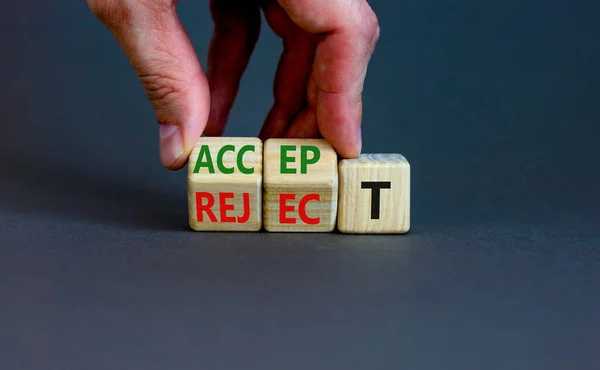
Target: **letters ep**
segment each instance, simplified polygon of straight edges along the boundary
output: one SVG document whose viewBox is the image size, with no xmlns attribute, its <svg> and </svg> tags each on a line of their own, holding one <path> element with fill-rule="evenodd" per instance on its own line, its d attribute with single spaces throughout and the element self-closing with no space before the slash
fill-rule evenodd
<svg viewBox="0 0 600 370">
<path fill-rule="evenodd" d="M 318 162 L 320 158 L 320 151 L 318 147 L 314 146 L 306 146 L 302 145 L 300 148 L 300 174 L 308 174 L 308 165 L 314 164 Z M 296 168 L 288 168 L 288 163 L 292 163 L 295 162 L 295 158 L 288 155 L 288 152 L 297 151 L 297 145 L 282 145 L 280 148 L 280 174 L 296 174 Z M 312 153 L 312 157 L 310 159 L 308 156 L 309 152 Z"/>
</svg>

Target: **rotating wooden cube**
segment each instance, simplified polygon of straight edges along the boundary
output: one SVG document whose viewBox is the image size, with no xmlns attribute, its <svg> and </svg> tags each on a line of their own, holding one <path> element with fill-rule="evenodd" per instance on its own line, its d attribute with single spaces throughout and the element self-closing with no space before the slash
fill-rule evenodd
<svg viewBox="0 0 600 370">
<path fill-rule="evenodd" d="M 265 230 L 272 232 L 331 232 L 335 227 L 337 212 L 338 188 L 338 168 L 337 154 L 329 142 L 322 139 L 269 139 L 264 144 L 264 174 L 263 217 Z"/>
<path fill-rule="evenodd" d="M 262 187 L 263 183 L 262 154 L 263 145 L 261 140 L 256 138 L 222 138 L 204 137 L 199 139 L 190 156 L 188 166 L 188 192 L 189 226 L 196 231 L 259 231 L 262 226 Z"/>
</svg>

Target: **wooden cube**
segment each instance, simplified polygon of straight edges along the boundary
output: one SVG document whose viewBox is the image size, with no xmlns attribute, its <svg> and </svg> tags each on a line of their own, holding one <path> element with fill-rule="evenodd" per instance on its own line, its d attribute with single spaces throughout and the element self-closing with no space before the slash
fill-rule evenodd
<svg viewBox="0 0 600 370">
<path fill-rule="evenodd" d="M 188 166 L 188 192 L 189 226 L 196 231 L 259 231 L 262 227 L 262 188 L 263 170 L 262 166 L 263 150 L 262 140 L 255 138 L 233 138 L 201 137 L 190 154 Z"/>
<path fill-rule="evenodd" d="M 399 154 L 364 154 L 355 159 L 347 159 L 339 161 L 340 196 L 338 214 L 338 231 L 345 233 L 370 234 L 380 233 L 395 234 L 405 234 L 410 229 L 410 166 L 405 157 Z"/>
<path fill-rule="evenodd" d="M 269 139 L 264 144 L 264 175 L 263 216 L 265 229 L 270 232 L 331 232 L 335 227 L 337 212 L 338 190 L 338 165 L 337 154 L 329 142 L 322 139 Z"/>
</svg>

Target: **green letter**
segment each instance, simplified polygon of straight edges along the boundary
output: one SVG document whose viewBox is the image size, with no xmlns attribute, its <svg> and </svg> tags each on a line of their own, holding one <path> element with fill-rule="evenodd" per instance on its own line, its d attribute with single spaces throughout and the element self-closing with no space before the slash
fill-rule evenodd
<svg viewBox="0 0 600 370">
<path fill-rule="evenodd" d="M 301 146 L 301 173 L 303 174 L 307 174 L 307 166 L 310 164 L 314 164 L 318 162 L 320 158 L 320 150 L 315 146 Z M 309 160 L 307 155 L 310 150 L 313 154 L 313 157 Z"/>
<path fill-rule="evenodd" d="M 234 168 L 228 168 L 224 166 L 223 161 L 223 157 L 226 151 L 235 151 L 235 149 L 234 145 L 225 145 L 219 150 L 217 158 L 217 165 L 220 171 L 224 174 L 233 174 L 234 172 Z"/>
<path fill-rule="evenodd" d="M 292 168 L 287 168 L 286 163 L 289 162 L 295 162 L 295 158 L 286 156 L 287 155 L 287 151 L 295 151 L 297 147 L 293 145 L 289 146 L 283 145 L 280 147 L 281 155 L 280 166 L 280 170 L 281 174 L 295 174 L 296 170 Z"/>
<path fill-rule="evenodd" d="M 253 145 L 247 145 L 242 147 L 238 153 L 237 160 L 237 165 L 241 173 L 246 174 L 253 174 L 254 172 L 254 168 L 249 168 L 245 167 L 243 161 L 243 157 L 244 153 L 248 151 L 255 152 L 255 146 Z"/>
<path fill-rule="evenodd" d="M 209 173 L 213 174 L 215 173 L 213 164 L 209 148 L 207 145 L 202 145 L 202 146 L 199 152 L 196 165 L 194 169 L 195 174 L 199 172 L 202 167 L 207 167 L 209 171 Z M 201 160 L 205 157 L 207 157 L 205 161 Z"/>
</svg>

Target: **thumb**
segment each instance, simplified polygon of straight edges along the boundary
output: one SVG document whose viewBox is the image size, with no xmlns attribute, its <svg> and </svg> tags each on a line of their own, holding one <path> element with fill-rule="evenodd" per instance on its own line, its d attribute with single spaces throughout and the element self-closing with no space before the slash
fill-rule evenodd
<svg viewBox="0 0 600 370">
<path fill-rule="evenodd" d="M 149 100 L 155 111 L 157 121 L 160 125 L 159 136 L 160 160 L 165 167 L 175 170 L 184 167 L 195 143 L 202 134 L 207 122 L 210 106 L 210 98 L 208 84 L 189 38 L 180 22 L 175 9 L 176 0 L 87 0 L 93 12 L 115 37 L 124 51 L 143 85 Z"/>
</svg>

